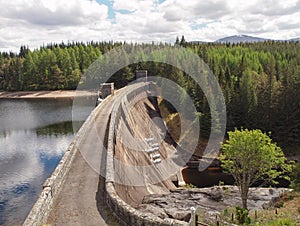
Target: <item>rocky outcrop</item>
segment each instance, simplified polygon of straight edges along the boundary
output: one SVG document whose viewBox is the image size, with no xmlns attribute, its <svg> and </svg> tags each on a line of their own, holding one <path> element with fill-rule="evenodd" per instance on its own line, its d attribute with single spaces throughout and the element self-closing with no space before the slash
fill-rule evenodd
<svg viewBox="0 0 300 226">
<path fill-rule="evenodd" d="M 189 222 L 190 220 L 193 209 L 200 208 L 206 212 L 207 216 L 218 214 L 228 207 L 241 206 L 241 200 L 238 187 L 234 186 L 214 186 L 216 187 L 185 189 L 181 188 L 173 190 L 172 189 L 170 194 L 158 195 L 157 194 L 145 196 L 142 204 L 138 206 L 139 211 L 144 212 L 151 213 L 154 215 L 163 219 L 166 217 L 183 221 Z M 249 209 L 255 209 L 271 207 L 279 196 L 285 192 L 290 191 L 290 189 L 282 188 L 251 188 L 250 190 L 248 204 Z"/>
</svg>

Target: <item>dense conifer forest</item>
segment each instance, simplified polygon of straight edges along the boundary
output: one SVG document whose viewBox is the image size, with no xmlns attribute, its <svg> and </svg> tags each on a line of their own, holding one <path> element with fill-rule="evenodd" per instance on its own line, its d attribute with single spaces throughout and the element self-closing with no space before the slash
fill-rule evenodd
<svg viewBox="0 0 300 226">
<path fill-rule="evenodd" d="M 183 38 L 175 43 L 189 49 L 200 56 L 209 66 L 215 75 L 223 91 L 227 108 L 227 131 L 242 127 L 250 129 L 258 128 L 264 131 L 272 131 L 272 138 L 281 145 L 291 148 L 300 146 L 300 44 L 296 42 L 281 42 L 269 41 L 258 43 L 221 44 L 215 43 L 188 43 Z M 111 42 L 91 42 L 87 43 L 50 44 L 31 51 L 25 46 L 21 46 L 19 54 L 4 52 L 0 54 L 0 90 L 6 91 L 76 89 L 80 79 L 91 63 L 111 49 L 125 43 Z M 131 65 L 119 71 L 110 79 L 116 83 L 117 88 L 125 85 L 134 79 L 134 73 L 136 69 L 147 69 L 149 74 L 161 76 L 171 79 L 186 89 L 197 107 L 197 111 L 201 112 L 201 136 L 208 136 L 210 125 L 209 121 L 210 115 L 210 110 L 205 97 L 198 85 L 183 72 L 169 65 L 164 65 L 152 62 L 145 62 L 140 64 Z M 131 46 L 142 45 L 144 44 L 131 44 Z"/>
</svg>

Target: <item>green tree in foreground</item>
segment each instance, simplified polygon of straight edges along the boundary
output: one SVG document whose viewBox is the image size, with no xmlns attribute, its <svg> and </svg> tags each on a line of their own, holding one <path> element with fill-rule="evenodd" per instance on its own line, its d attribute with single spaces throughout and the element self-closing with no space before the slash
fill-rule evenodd
<svg viewBox="0 0 300 226">
<path fill-rule="evenodd" d="M 275 179 L 280 177 L 289 180 L 289 177 L 285 175 L 292 170 L 292 166 L 285 163 L 286 159 L 280 147 L 278 147 L 274 142 L 273 144 L 271 138 L 260 130 L 250 130 L 246 129 L 238 130 L 236 128 L 234 132 L 228 132 L 229 136 L 228 140 L 222 144 L 222 153 L 221 155 L 222 167 L 233 176 L 240 191 L 242 202 L 242 207 L 247 209 L 247 204 L 249 189 L 255 182 L 262 181 L 265 183 L 271 182 L 276 183 Z"/>
</svg>

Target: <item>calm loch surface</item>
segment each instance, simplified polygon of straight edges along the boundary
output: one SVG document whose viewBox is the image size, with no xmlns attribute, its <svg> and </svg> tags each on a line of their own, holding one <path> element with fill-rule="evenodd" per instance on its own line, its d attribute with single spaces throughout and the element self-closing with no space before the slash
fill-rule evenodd
<svg viewBox="0 0 300 226">
<path fill-rule="evenodd" d="M 0 99 L 0 225 L 21 225 L 40 194 L 44 182 L 51 174 L 59 162 L 65 151 L 73 139 L 74 136 L 72 122 L 72 100 L 68 99 Z M 84 121 L 87 115 L 83 113 L 79 121 Z"/>
</svg>

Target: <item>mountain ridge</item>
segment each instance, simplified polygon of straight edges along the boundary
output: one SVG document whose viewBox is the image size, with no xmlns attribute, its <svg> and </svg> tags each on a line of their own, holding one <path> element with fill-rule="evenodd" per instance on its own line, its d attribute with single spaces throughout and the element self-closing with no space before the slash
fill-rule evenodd
<svg viewBox="0 0 300 226">
<path fill-rule="evenodd" d="M 262 42 L 270 40 L 271 39 L 268 39 L 257 37 L 246 35 L 232 35 L 234 36 L 229 36 L 219 39 L 214 42 L 219 43 L 229 43 L 227 42 L 234 43 L 246 42 L 251 43 L 258 42 Z"/>
<path fill-rule="evenodd" d="M 234 35 L 221 38 L 214 41 L 209 42 L 205 41 L 200 41 L 202 40 L 196 41 L 191 41 L 190 43 L 200 44 L 201 43 L 230 43 L 234 44 L 241 43 L 253 43 L 269 41 L 288 42 L 300 42 L 300 37 L 283 40 L 279 40 L 263 38 L 259 37 L 242 34 L 243 35 Z"/>
</svg>

